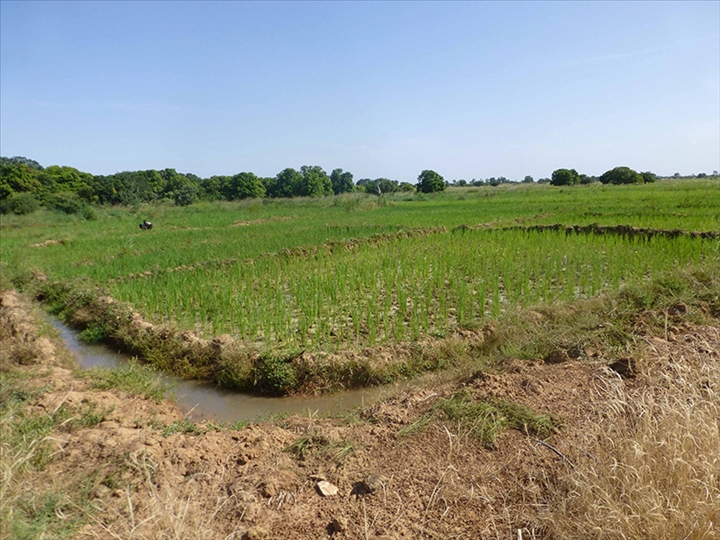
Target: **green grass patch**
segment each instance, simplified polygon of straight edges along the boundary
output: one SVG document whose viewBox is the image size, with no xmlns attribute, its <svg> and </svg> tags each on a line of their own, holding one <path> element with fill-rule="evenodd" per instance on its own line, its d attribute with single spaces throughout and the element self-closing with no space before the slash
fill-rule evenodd
<svg viewBox="0 0 720 540">
<path fill-rule="evenodd" d="M 82 510 L 72 498 L 65 494 L 52 491 L 47 491 L 39 494 L 28 494 L 20 498 L 9 522 L 4 524 L 3 528 L 7 526 L 12 538 L 19 540 L 34 540 L 42 538 L 64 539 L 73 537 L 84 522 L 85 518 Z"/>
<path fill-rule="evenodd" d="M 69 221 L 40 213 L 14 217 L 3 230 L 2 260 L 18 287 L 27 287 L 63 318 L 83 329 L 83 337 L 93 342 L 108 336 L 133 354 L 177 375 L 212 380 L 225 387 L 274 394 L 379 384 L 475 362 L 483 356 L 537 358 L 554 349 L 579 350 L 605 345 L 618 352 L 630 344 L 637 313 L 672 309 L 675 303 L 686 302 L 691 321 L 720 312 L 714 274 L 720 266 L 720 240 L 709 235 L 640 235 L 611 233 L 601 225 L 627 231 L 635 227 L 693 230 L 720 230 L 720 182 L 714 179 L 633 186 L 596 185 L 559 189 L 548 186 L 509 186 L 457 189 L 432 197 L 404 195 L 379 199 L 357 195 L 329 199 L 200 204 L 182 208 L 144 206 L 141 211 L 157 225 L 150 234 L 139 234 L 135 212 L 120 208 L 99 212 L 97 221 Z M 234 340 L 233 350 L 222 349 L 211 341 L 219 334 L 229 334 Z M 588 235 L 565 231 L 570 223 L 588 228 Z M 468 333 L 483 334 L 482 344 L 467 338 Z M 536 231 L 517 227 L 558 224 Z M 206 340 L 183 339 L 188 331 Z M 155 326 L 138 325 L 137 314 Z M 694 286 L 711 289 L 696 296 Z"/>
<path fill-rule="evenodd" d="M 299 460 L 305 460 L 313 456 L 326 456 L 333 461 L 337 463 L 341 462 L 354 451 L 354 446 L 349 440 L 344 440 L 331 442 L 321 435 L 313 434 L 305 434 L 292 443 L 285 447 L 284 451 L 289 453 Z"/>
<path fill-rule="evenodd" d="M 546 438 L 559 427 L 559 422 L 549 415 L 536 413 L 516 403 L 501 398 L 490 398 L 480 401 L 475 400 L 468 391 L 463 389 L 448 398 L 439 400 L 430 411 L 411 424 L 399 430 L 398 435 L 410 436 L 423 432 L 431 423 L 450 421 L 456 426 L 461 434 L 475 438 L 488 448 L 494 448 L 500 435 L 508 429 L 515 429 L 540 438 Z"/>
<path fill-rule="evenodd" d="M 203 429 L 196 424 L 185 418 L 181 420 L 172 422 L 169 426 L 165 427 L 162 431 L 162 435 L 165 437 L 175 434 L 188 434 L 199 435 L 204 433 L 208 430 Z"/>
<path fill-rule="evenodd" d="M 117 389 L 153 400 L 159 403 L 164 399 L 169 387 L 161 381 L 159 373 L 153 366 L 141 364 L 136 360 L 132 360 L 124 366 L 112 369 L 102 368 L 94 368 L 80 372 L 80 376 L 90 379 L 91 388 L 102 390 Z"/>
<path fill-rule="evenodd" d="M 105 324 L 101 323 L 93 323 L 88 326 L 77 335 L 83 341 L 87 343 L 98 343 L 104 341 L 108 336 L 108 330 Z"/>
</svg>

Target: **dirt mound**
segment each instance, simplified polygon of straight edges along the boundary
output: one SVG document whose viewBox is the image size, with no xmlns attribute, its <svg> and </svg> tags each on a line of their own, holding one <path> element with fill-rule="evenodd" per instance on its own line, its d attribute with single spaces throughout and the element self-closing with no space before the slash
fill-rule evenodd
<svg viewBox="0 0 720 540">
<path fill-rule="evenodd" d="M 42 248 L 54 245 L 63 245 L 67 243 L 69 241 L 66 239 L 50 239 L 39 243 L 31 244 L 31 247 Z"/>
<path fill-rule="evenodd" d="M 31 365 L 42 364 L 49 365 L 57 362 L 54 345 L 47 337 L 41 336 L 32 313 L 32 306 L 25 298 L 10 290 L 0 292 L 0 371 L 6 371 L 15 365 Z"/>
</svg>

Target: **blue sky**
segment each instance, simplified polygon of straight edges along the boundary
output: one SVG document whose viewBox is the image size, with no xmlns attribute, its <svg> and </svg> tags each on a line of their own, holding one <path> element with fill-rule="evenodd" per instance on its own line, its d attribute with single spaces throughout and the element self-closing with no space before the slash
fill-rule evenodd
<svg viewBox="0 0 720 540">
<path fill-rule="evenodd" d="M 20 2 L 1 0 L 0 7 L 0 149 L 3 156 L 23 155 L 46 165 L 68 165 L 97 174 L 167 167 L 204 176 L 250 171 L 270 177 L 287 167 L 319 165 L 329 172 L 337 166 L 354 173 L 355 179 L 385 177 L 414 183 L 422 169 L 434 169 L 448 180 L 502 176 L 518 180 L 529 174 L 537 179 L 565 166 L 593 176 L 619 165 L 666 174 L 708 172 L 720 169 L 720 2 L 177 2 Z"/>
</svg>

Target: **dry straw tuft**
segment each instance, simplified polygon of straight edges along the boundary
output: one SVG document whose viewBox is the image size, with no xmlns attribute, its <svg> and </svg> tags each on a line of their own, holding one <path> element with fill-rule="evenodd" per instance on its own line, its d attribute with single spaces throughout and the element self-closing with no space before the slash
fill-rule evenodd
<svg viewBox="0 0 720 540">
<path fill-rule="evenodd" d="M 710 539 L 720 536 L 720 355 L 717 349 L 718 339 L 712 344 L 689 336 L 679 349 L 656 350 L 662 359 L 654 365 L 641 367 L 643 383 L 629 389 L 620 378 L 607 384 L 599 391 L 605 394 L 606 405 L 584 441 L 587 454 L 579 456 L 577 464 L 561 481 L 549 514 L 545 516 L 546 527 L 554 538 L 628 539 L 655 538 Z"/>
</svg>

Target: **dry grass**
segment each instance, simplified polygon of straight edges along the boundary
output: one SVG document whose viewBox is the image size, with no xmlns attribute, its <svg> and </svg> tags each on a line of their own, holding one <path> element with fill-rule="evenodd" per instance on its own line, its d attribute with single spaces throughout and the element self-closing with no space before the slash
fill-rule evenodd
<svg viewBox="0 0 720 540">
<path fill-rule="evenodd" d="M 576 458 L 575 465 L 561 481 L 549 513 L 544 519 L 549 536 L 558 538 L 629 539 L 659 538 L 688 539 L 720 538 L 720 356 L 717 338 L 712 343 L 689 336 L 680 347 L 666 348 L 661 341 L 649 341 L 655 363 L 641 367 L 638 380 L 629 384 L 619 379 L 605 383 L 598 390 L 607 403 L 582 443 L 587 453 Z"/>
<path fill-rule="evenodd" d="M 154 478 L 155 465 L 144 453 L 139 457 L 132 456 L 128 458 L 128 464 L 142 480 L 140 485 L 135 488 L 126 487 L 123 508 L 105 513 L 102 520 L 93 516 L 89 516 L 95 526 L 81 532 L 80 538 L 131 540 L 228 540 L 241 537 L 243 531 L 237 530 L 228 535 L 218 533 L 212 525 L 218 514 L 235 496 L 227 496 L 211 497 L 201 494 L 197 485 L 178 493 L 169 485 L 158 486 Z"/>
</svg>

